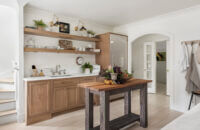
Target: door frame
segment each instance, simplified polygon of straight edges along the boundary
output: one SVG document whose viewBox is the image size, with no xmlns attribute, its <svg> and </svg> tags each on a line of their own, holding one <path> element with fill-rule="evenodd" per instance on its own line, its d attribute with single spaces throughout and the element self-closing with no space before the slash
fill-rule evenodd
<svg viewBox="0 0 200 130">
<path fill-rule="evenodd" d="M 130 74 L 132 71 L 132 45 L 134 42 L 135 41 L 139 38 L 146 35 L 151 34 L 158 34 L 166 36 L 169 38 L 168 41 L 169 47 L 171 51 L 170 50 L 171 55 L 170 60 L 171 62 L 169 67 L 170 71 L 170 75 L 172 80 L 170 81 L 172 81 L 171 85 L 169 89 L 170 95 L 170 109 L 172 109 L 177 110 L 175 109 L 174 100 L 174 95 L 175 87 L 174 89 L 175 83 L 174 78 L 173 78 L 175 74 L 174 67 L 174 56 L 173 58 L 174 52 L 173 44 L 174 42 L 174 37 L 171 33 L 160 31 L 150 31 L 146 32 L 140 32 L 136 34 L 128 34 L 129 38 L 128 36 L 128 42 L 129 40 L 128 44 L 129 48 L 128 53 L 129 54 L 128 61 L 128 70 Z"/>
</svg>

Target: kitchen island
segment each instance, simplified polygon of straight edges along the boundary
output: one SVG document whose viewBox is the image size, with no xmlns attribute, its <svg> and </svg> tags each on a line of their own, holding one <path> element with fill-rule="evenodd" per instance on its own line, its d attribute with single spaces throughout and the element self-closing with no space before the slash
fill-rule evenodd
<svg viewBox="0 0 200 130">
<path fill-rule="evenodd" d="M 147 99 L 147 83 L 151 83 L 151 80 L 133 79 L 132 79 L 127 82 L 123 84 L 111 85 L 104 85 L 104 83 L 96 82 L 78 84 L 80 85 L 78 86 L 85 89 L 85 97 L 86 107 L 85 114 L 86 118 L 85 123 L 85 130 L 118 130 L 136 121 L 139 121 L 141 126 L 145 128 L 148 126 L 148 119 L 147 104 L 148 106 Z M 110 103 L 109 99 L 110 95 L 114 95 L 120 93 L 125 93 L 124 102 L 124 116 L 118 118 L 111 121 L 110 120 Z M 94 127 L 93 118 L 93 94 L 101 96 L 100 97 L 100 126 Z M 131 112 L 131 91 L 133 90 L 137 90 L 139 89 L 140 91 L 140 115 L 135 114 Z"/>
<path fill-rule="evenodd" d="M 78 84 L 81 83 L 93 82 L 97 81 L 97 76 L 99 75 L 93 74 L 87 74 L 89 75 L 81 74 L 70 74 L 72 75 L 58 76 L 34 77 L 24 78 L 25 88 L 25 116 L 26 124 L 28 125 L 37 122 L 52 118 L 55 115 L 66 112 L 77 110 L 84 107 L 85 105 L 85 99 L 84 101 L 85 96 L 84 89 L 78 87 Z M 98 99 L 96 96 L 94 103 L 98 105 Z"/>
</svg>

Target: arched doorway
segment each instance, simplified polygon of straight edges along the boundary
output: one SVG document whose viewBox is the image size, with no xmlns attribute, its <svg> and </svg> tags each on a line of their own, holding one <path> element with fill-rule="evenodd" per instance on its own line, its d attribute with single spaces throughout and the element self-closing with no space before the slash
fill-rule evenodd
<svg viewBox="0 0 200 130">
<path fill-rule="evenodd" d="M 131 57 L 129 60 L 129 65 L 132 67 L 128 69 L 133 72 L 135 78 L 142 78 L 151 79 L 154 81 L 149 88 L 149 92 L 154 93 L 158 93 L 168 95 L 170 95 L 170 106 L 172 106 L 173 88 L 173 76 L 172 67 L 173 55 L 173 51 L 171 47 L 172 42 L 172 38 L 170 35 L 158 33 L 146 33 L 138 36 L 133 39 L 129 44 L 131 47 L 129 51 L 131 52 Z M 151 55 L 152 58 L 150 64 L 148 60 L 147 62 L 148 55 Z M 147 49 L 149 46 L 151 49 L 151 53 L 147 52 L 149 50 L 144 50 Z M 150 54 L 154 51 L 154 55 Z M 161 57 L 157 57 L 160 56 L 161 54 Z M 150 70 L 148 69 L 151 68 Z"/>
</svg>

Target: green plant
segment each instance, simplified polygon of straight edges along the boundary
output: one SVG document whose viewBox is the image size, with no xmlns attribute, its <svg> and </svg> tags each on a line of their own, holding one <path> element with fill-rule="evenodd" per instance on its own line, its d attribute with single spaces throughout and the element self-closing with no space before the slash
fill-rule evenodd
<svg viewBox="0 0 200 130">
<path fill-rule="evenodd" d="M 114 73 L 114 71 L 111 67 L 111 69 L 103 70 L 102 74 L 100 75 L 103 76 L 105 79 L 110 80 L 111 80 L 111 73 Z"/>
<path fill-rule="evenodd" d="M 85 72 L 85 69 L 89 68 L 91 73 L 93 71 L 93 67 L 89 62 L 85 62 L 87 63 L 83 64 L 81 68 L 82 68 L 83 72 Z"/>
<path fill-rule="evenodd" d="M 95 33 L 95 32 L 91 30 L 88 30 L 87 33 L 93 35 L 94 37 Z"/>
<path fill-rule="evenodd" d="M 33 20 L 36 27 L 46 27 L 47 25 L 42 21 L 44 20 Z"/>
</svg>

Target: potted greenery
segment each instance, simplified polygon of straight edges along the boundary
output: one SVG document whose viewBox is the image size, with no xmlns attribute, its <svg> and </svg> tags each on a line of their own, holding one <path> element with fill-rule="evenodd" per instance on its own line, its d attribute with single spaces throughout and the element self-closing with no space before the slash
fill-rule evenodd
<svg viewBox="0 0 200 130">
<path fill-rule="evenodd" d="M 82 69 L 85 74 L 89 74 L 92 73 L 93 70 L 93 66 L 88 62 L 86 62 L 86 63 L 82 65 Z"/>
<path fill-rule="evenodd" d="M 107 85 L 118 84 L 122 84 L 126 82 L 132 78 L 132 74 L 128 73 L 126 70 L 124 71 L 121 70 L 121 67 L 117 66 L 113 66 L 115 67 L 110 67 L 106 70 L 103 71 L 101 75 L 105 78 L 104 83 Z"/>
<path fill-rule="evenodd" d="M 47 25 L 42 21 L 44 20 L 34 20 L 34 23 L 38 30 L 44 30 L 44 29 Z"/>
<path fill-rule="evenodd" d="M 95 32 L 91 30 L 87 30 L 87 33 L 89 37 L 94 37 L 95 36 Z"/>
</svg>

